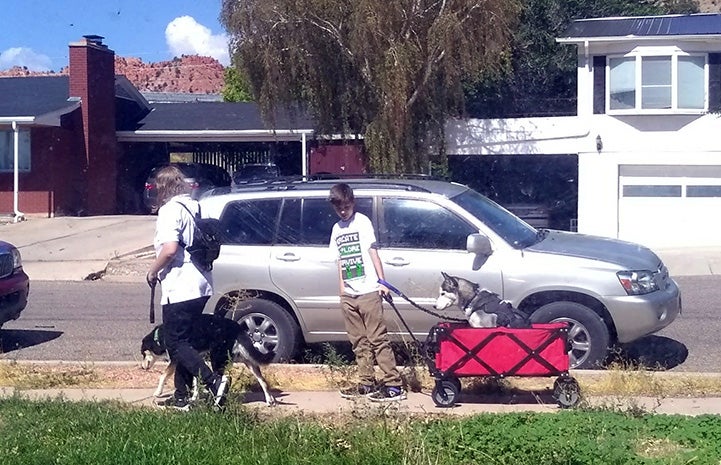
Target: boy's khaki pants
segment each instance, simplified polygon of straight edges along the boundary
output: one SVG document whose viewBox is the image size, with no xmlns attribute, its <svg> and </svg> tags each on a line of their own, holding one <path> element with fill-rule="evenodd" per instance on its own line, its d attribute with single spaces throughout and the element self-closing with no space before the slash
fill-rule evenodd
<svg viewBox="0 0 721 465">
<path fill-rule="evenodd" d="M 375 385 L 374 366 L 375 359 L 382 373 L 382 378 L 379 384 L 386 386 L 401 386 L 401 379 L 396 364 L 395 356 L 389 342 L 386 325 L 383 316 L 383 310 L 381 296 L 376 292 L 356 296 L 341 295 L 341 306 L 344 317 L 346 330 L 355 356 L 361 383 L 367 385 Z"/>
</svg>

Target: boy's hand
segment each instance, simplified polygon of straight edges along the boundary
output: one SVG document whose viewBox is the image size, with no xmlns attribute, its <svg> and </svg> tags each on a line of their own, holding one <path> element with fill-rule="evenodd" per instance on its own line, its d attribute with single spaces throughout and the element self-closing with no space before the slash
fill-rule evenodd
<svg viewBox="0 0 721 465">
<path fill-rule="evenodd" d="M 390 295 L 390 293 L 389 289 L 385 286 L 381 284 L 380 283 L 378 291 L 379 293 L 382 297 L 388 295 Z"/>
</svg>

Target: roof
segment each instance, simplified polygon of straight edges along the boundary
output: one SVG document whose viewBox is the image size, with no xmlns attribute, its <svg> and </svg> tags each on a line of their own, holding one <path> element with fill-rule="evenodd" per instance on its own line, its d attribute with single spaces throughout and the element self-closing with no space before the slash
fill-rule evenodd
<svg viewBox="0 0 721 465">
<path fill-rule="evenodd" d="M 562 37 L 558 38 L 558 42 L 581 42 L 586 40 L 620 38 L 648 38 L 671 37 L 699 37 L 718 36 L 721 40 L 721 14 L 690 14 L 685 15 L 648 16 L 640 17 L 614 17 L 574 20 Z"/>
<path fill-rule="evenodd" d="M 250 102 L 235 103 L 227 102 L 189 102 L 184 103 L 152 103 L 152 111 L 140 121 L 133 130 L 118 131 L 118 140 L 122 142 L 173 142 L 202 141 L 223 142 L 227 141 L 238 142 L 248 141 L 257 142 L 299 141 L 314 133 L 312 122 L 303 112 L 293 113 L 279 112 L 273 124 L 267 124 L 263 119 L 257 104 Z"/>
<path fill-rule="evenodd" d="M 36 117 L 68 107 L 72 105 L 68 100 L 69 92 L 69 76 L 40 76 L 38 77 L 14 77 L 0 78 L 0 118 L 21 117 Z"/>
<path fill-rule="evenodd" d="M 79 107 L 81 100 L 69 98 L 69 76 L 64 75 L 56 76 L 36 76 L 0 78 L 0 113 L 0 120 L 6 120 L 31 119 L 33 124 L 60 125 L 59 117 Z M 115 78 L 115 89 L 117 104 L 116 118 L 120 128 L 132 125 L 132 120 L 136 121 L 149 112 L 149 105 L 134 86 L 124 76 L 118 75 Z"/>
<path fill-rule="evenodd" d="M 266 124 L 262 118 L 257 104 L 246 102 L 237 103 L 225 102 L 195 102 L 191 103 L 156 103 L 152 105 L 153 109 L 139 124 L 138 131 L 161 131 L 165 130 L 188 131 L 206 131 L 210 130 L 223 131 L 281 130 L 290 130 L 311 129 L 313 126 L 310 120 L 304 115 L 279 114 L 273 126 Z"/>
<path fill-rule="evenodd" d="M 142 91 L 141 94 L 149 103 L 179 103 L 202 102 L 220 102 L 224 100 L 221 94 L 201 94 L 193 93 L 171 92 L 158 92 Z"/>
</svg>

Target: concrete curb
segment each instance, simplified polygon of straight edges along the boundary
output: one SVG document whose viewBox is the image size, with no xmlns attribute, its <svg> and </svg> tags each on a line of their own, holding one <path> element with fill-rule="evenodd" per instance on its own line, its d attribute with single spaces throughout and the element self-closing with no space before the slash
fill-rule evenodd
<svg viewBox="0 0 721 465">
<path fill-rule="evenodd" d="M 555 412 L 561 410 L 549 393 L 556 377 L 522 378 L 509 378 L 514 388 L 507 392 L 482 393 L 465 384 L 474 378 L 464 378 L 464 389 L 457 404 L 451 408 L 437 408 L 431 396 L 432 381 L 421 367 L 416 368 L 424 374 L 420 388 L 408 393 L 408 400 L 400 403 L 376 404 L 364 398 L 350 401 L 342 398 L 337 394 L 338 379 L 348 377 L 353 367 L 332 368 L 324 365 L 274 364 L 262 368 L 280 404 L 274 412 L 286 414 L 346 414 L 356 412 L 361 409 L 419 414 L 443 414 L 466 415 L 479 413 L 532 412 Z M 651 413 L 688 415 L 721 414 L 721 397 L 690 393 L 689 395 L 584 395 L 583 400 L 585 406 L 617 410 L 638 410 Z M 30 399 L 62 399 L 70 401 L 118 401 L 144 407 L 153 407 L 156 399 L 152 396 L 159 371 L 143 373 L 142 386 L 98 387 L 78 387 L 39 389 L 0 387 L 0 397 L 19 396 Z M 74 369 L 98 367 L 138 373 L 138 362 L 126 362 L 10 361 L 0 361 L 6 364 Z M 674 380 L 690 387 L 690 380 L 708 381 L 718 388 L 721 373 L 640 372 L 641 381 L 651 385 L 654 379 L 662 381 Z M 244 391 L 250 377 L 239 372 L 233 372 L 237 378 L 233 392 L 237 400 L 251 407 L 265 407 L 264 398 L 254 381 L 250 381 L 251 391 Z M 632 376 L 636 372 L 581 370 L 571 371 L 582 387 L 607 382 L 610 377 Z M 156 369 L 161 371 L 164 365 L 158 364 Z M 172 388 L 166 384 L 167 393 Z M 409 372 L 401 367 L 405 375 Z"/>
</svg>

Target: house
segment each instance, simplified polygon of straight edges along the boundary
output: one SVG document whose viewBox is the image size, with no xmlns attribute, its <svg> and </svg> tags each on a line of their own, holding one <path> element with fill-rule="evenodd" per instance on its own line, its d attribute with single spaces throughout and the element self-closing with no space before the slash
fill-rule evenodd
<svg viewBox="0 0 721 465">
<path fill-rule="evenodd" d="M 101 214 L 114 213 L 116 201 L 118 153 L 115 135 L 117 125 L 127 124 L 127 118 L 136 119 L 149 111 L 148 106 L 126 78 L 114 75 L 114 54 L 103 43 L 100 36 L 85 36 L 81 41 L 69 44 L 70 76 L 48 76 L 28 78 L 0 78 L 0 204 L 0 212 L 11 212 L 18 220 L 27 213 L 60 214 Z M 116 117 L 116 110 L 120 113 L 121 117 Z"/>
<path fill-rule="evenodd" d="M 89 35 L 69 45 L 69 76 L 50 76 L 11 78 L 0 78 L 0 163 L 0 214 L 11 214 L 17 221 L 27 215 L 95 215 L 125 213 L 144 213 L 141 198 L 146 178 L 153 167 L 173 161 L 212 163 L 232 171 L 244 163 L 275 161 L 285 175 L 303 175 L 326 172 L 360 173 L 364 167 L 363 156 L 357 147 L 331 141 L 316 142 L 312 122 L 303 114 L 277 113 L 272 126 L 262 121 L 257 105 L 253 103 L 224 103 L 206 96 L 195 96 L 190 103 L 185 95 L 148 94 L 148 100 L 124 77 L 114 73 L 114 52 L 105 45 L 101 36 Z"/>
<path fill-rule="evenodd" d="M 578 94 L 577 115 L 563 117 L 449 121 L 447 128 L 447 152 L 452 160 L 481 156 L 498 160 L 508 156 L 528 163 L 544 159 L 554 161 L 544 165 L 566 170 L 560 182 L 538 182 L 526 190 L 553 189 L 566 178 L 576 187 L 577 203 L 576 216 L 570 220 L 579 232 L 618 238 L 659 247 L 721 246 L 717 217 L 721 207 L 721 138 L 717 137 L 721 127 L 721 14 L 694 14 L 650 17 L 628 17 L 576 20 L 557 42 L 578 48 Z M 506 182 L 515 183 L 511 176 Z"/>
</svg>

